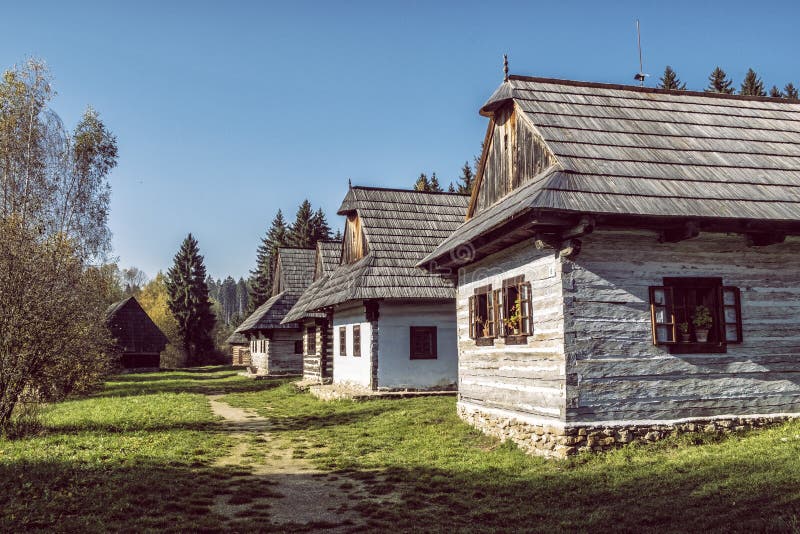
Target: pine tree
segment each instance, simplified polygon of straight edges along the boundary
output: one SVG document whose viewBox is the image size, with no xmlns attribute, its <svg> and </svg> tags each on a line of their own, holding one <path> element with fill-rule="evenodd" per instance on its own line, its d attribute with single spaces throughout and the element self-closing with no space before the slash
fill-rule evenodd
<svg viewBox="0 0 800 534">
<path fill-rule="evenodd" d="M 179 334 L 189 365 L 198 365 L 213 354 L 214 347 L 211 333 L 215 323 L 215 318 L 211 309 L 206 281 L 206 272 L 202 255 L 200 255 L 197 241 L 189 234 L 182 244 L 180 249 L 174 258 L 174 265 L 168 270 L 166 282 L 169 309 L 177 321 Z"/>
<path fill-rule="evenodd" d="M 317 242 L 321 240 L 329 240 L 331 237 L 331 229 L 327 221 L 324 213 L 322 209 L 320 207 L 314 214 L 312 218 L 312 246 L 316 245 Z"/>
<path fill-rule="evenodd" d="M 452 181 L 451 183 L 450 181 L 448 188 L 448 193 L 452 193 L 450 194 L 456 193 L 456 188 Z"/>
<path fill-rule="evenodd" d="M 705 90 L 705 92 L 714 92 L 726 94 L 734 94 L 736 90 L 732 87 L 733 82 L 727 78 L 727 74 L 718 65 L 712 72 L 708 79 L 709 79 L 709 85 Z"/>
<path fill-rule="evenodd" d="M 798 100 L 798 89 L 794 86 L 792 82 L 786 84 L 783 90 L 786 98 L 790 100 Z"/>
<path fill-rule="evenodd" d="M 250 272 L 250 294 L 248 312 L 251 313 L 270 297 L 272 289 L 272 280 L 274 265 L 273 259 L 278 247 L 287 245 L 289 231 L 287 227 L 281 210 L 278 210 L 269 230 L 263 239 L 257 250 L 256 268 Z"/>
<path fill-rule="evenodd" d="M 756 96 L 766 96 L 766 91 L 765 93 L 763 82 L 751 67 L 745 76 L 744 80 L 741 85 L 740 92 L 741 95 Z"/>
<path fill-rule="evenodd" d="M 227 325 L 229 325 L 233 316 L 237 313 L 237 287 L 236 282 L 230 275 L 219 285 L 218 298 L 222 312 L 223 322 Z"/>
<path fill-rule="evenodd" d="M 414 190 L 419 191 L 429 191 L 430 185 L 427 175 L 425 173 L 421 173 L 414 186 Z"/>
<path fill-rule="evenodd" d="M 681 91 L 686 90 L 686 84 L 681 82 L 678 78 L 676 73 L 671 66 L 667 65 L 663 75 L 660 79 L 660 83 L 659 88 L 663 89 L 672 90 L 679 90 Z"/>
<path fill-rule="evenodd" d="M 440 185 L 437 177 L 435 171 L 431 176 L 429 183 L 429 189 L 426 191 L 433 192 L 443 192 L 443 190 Z"/>
<path fill-rule="evenodd" d="M 456 191 L 461 194 L 471 194 L 473 188 L 475 176 L 471 167 L 466 160 L 461 170 L 461 174 L 458 178 L 460 182 L 457 186 Z"/>
<path fill-rule="evenodd" d="M 337 229 L 336 233 L 334 237 L 334 240 L 338 242 L 342 242 L 343 240 L 343 235 L 341 229 Z"/>
<path fill-rule="evenodd" d="M 289 245 L 300 248 L 310 248 L 314 245 L 313 236 L 313 220 L 314 216 L 310 202 L 306 198 L 298 208 L 295 221 L 290 227 L 288 241 Z"/>
<path fill-rule="evenodd" d="M 773 85 L 769 92 L 769 96 L 773 98 L 784 98 L 785 95 L 783 93 L 776 85 Z"/>
</svg>

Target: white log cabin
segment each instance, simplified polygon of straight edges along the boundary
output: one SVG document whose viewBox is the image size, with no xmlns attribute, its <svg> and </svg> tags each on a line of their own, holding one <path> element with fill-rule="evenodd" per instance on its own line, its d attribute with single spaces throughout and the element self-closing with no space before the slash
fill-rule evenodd
<svg viewBox="0 0 800 534">
<path fill-rule="evenodd" d="M 332 325 L 333 382 L 373 390 L 454 390 L 457 386 L 457 348 L 454 286 L 452 282 L 419 269 L 414 266 L 463 222 L 469 198 L 463 195 L 363 187 L 351 187 L 337 213 L 346 218 L 340 265 L 320 284 L 304 295 L 304 313 L 314 311 L 327 313 Z"/>
<path fill-rule="evenodd" d="M 327 240 L 317 242 L 314 277 L 312 284 L 305 290 L 291 310 L 287 313 L 282 322 L 286 324 L 295 323 L 300 327 L 303 337 L 303 381 L 309 383 L 327 384 L 331 383 L 333 378 L 332 321 L 330 314 L 324 311 L 312 311 L 308 309 L 308 305 L 316 293 L 317 289 L 327 282 L 331 274 L 340 264 L 342 245 L 340 241 L 332 241 Z"/>
<path fill-rule="evenodd" d="M 316 251 L 312 249 L 282 247 L 278 249 L 275 264 L 274 278 L 271 298 L 254 311 L 235 331 L 246 336 L 250 343 L 250 372 L 257 376 L 278 376 L 301 375 L 303 371 L 303 334 L 296 323 L 281 324 L 281 322 L 311 282 L 314 274 Z"/>
<path fill-rule="evenodd" d="M 513 441 L 532 453 L 559 457 L 582 451 L 609 448 L 633 441 L 654 441 L 674 432 L 740 430 L 800 415 L 800 103 L 779 99 L 736 96 L 510 76 L 480 110 L 490 120 L 466 221 L 418 265 L 457 281 L 459 364 L 459 416 L 483 431 Z"/>
</svg>

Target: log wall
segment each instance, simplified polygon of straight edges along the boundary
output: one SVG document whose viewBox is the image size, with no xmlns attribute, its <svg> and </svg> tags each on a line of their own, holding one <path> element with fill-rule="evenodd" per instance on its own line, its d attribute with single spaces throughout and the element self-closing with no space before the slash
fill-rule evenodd
<svg viewBox="0 0 800 534">
<path fill-rule="evenodd" d="M 560 260 L 551 251 L 539 251 L 526 241 L 471 265 L 460 271 L 457 303 L 459 402 L 466 405 L 519 412 L 545 420 L 564 421 L 566 400 L 563 306 Z M 468 300 L 474 293 L 475 288 L 491 284 L 493 289 L 502 288 L 502 280 L 522 274 L 532 285 L 534 330 L 525 345 L 506 345 L 503 338 L 495 338 L 493 346 L 479 346 L 469 336 L 469 315 Z"/>
<path fill-rule="evenodd" d="M 762 247 L 746 247 L 742 235 L 706 234 L 684 242 L 659 244 L 652 232 L 620 231 L 599 231 L 584 238 L 581 253 L 574 261 L 564 261 L 562 278 L 566 315 L 565 324 L 568 386 L 566 422 L 573 423 L 669 420 L 737 415 L 800 413 L 800 238 L 789 238 L 785 243 Z M 723 284 L 740 287 L 744 343 L 728 345 L 725 354 L 671 354 L 666 347 L 652 345 L 648 287 L 662 284 L 664 277 L 722 277 Z"/>
</svg>

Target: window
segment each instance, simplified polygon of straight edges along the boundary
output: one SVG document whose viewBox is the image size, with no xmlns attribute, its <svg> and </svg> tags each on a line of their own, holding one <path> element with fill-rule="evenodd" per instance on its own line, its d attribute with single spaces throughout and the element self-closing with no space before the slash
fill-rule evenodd
<svg viewBox="0 0 800 534">
<path fill-rule="evenodd" d="M 301 338 L 300 340 L 296 340 L 294 343 L 294 354 L 303 354 L 303 341 Z"/>
<path fill-rule="evenodd" d="M 469 302 L 469 310 L 470 338 L 475 339 L 478 344 L 493 344 L 492 338 L 497 336 L 496 327 L 497 292 L 492 292 L 491 285 L 475 288 L 474 296 L 470 297 Z"/>
<path fill-rule="evenodd" d="M 738 288 L 722 285 L 722 278 L 678 277 L 664 279 L 664 286 L 649 287 L 650 298 L 653 344 L 669 346 L 672 353 L 693 353 L 726 352 L 727 344 L 742 342 L 742 331 L 740 293 Z"/>
<path fill-rule="evenodd" d="M 499 330 L 503 332 L 506 338 L 506 343 L 527 343 L 526 336 L 532 334 L 532 302 L 531 284 L 524 282 L 524 276 L 521 275 L 504 281 L 502 290 L 498 298 L 498 309 L 500 313 Z"/>
<path fill-rule="evenodd" d="M 410 359 L 437 359 L 437 331 L 436 327 L 410 327 Z"/>
<path fill-rule="evenodd" d="M 316 355 L 317 352 L 316 347 L 316 327 L 307 327 L 306 332 L 307 354 L 312 355 Z"/>
<path fill-rule="evenodd" d="M 339 356 L 347 356 L 347 330 L 345 326 L 341 326 L 339 329 Z"/>
<path fill-rule="evenodd" d="M 353 357 L 361 357 L 361 342 L 360 329 L 360 325 L 353 325 Z"/>
</svg>

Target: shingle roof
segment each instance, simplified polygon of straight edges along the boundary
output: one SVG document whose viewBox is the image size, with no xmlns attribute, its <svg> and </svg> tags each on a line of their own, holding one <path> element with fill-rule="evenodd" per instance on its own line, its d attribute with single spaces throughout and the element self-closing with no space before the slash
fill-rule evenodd
<svg viewBox="0 0 800 534">
<path fill-rule="evenodd" d="M 316 259 L 317 271 L 315 274 L 315 280 L 335 270 L 339 265 L 341 259 L 342 241 L 331 241 L 321 241 L 317 243 L 317 250 Z"/>
<path fill-rule="evenodd" d="M 315 310 L 349 301 L 381 298 L 432 299 L 454 299 L 454 290 L 451 282 L 416 268 L 416 263 L 437 246 L 439 242 L 453 232 L 464 219 L 469 198 L 463 195 L 365 187 L 351 187 L 338 212 L 342 216 L 355 211 L 359 216 L 369 251 L 365 257 L 354 263 L 340 266 L 303 298 L 307 310 Z"/>
<path fill-rule="evenodd" d="M 265 329 L 287 328 L 291 325 L 282 325 L 281 322 L 287 313 L 294 305 L 301 294 L 313 279 L 316 253 L 315 249 L 306 249 L 282 247 L 278 249 L 278 256 L 276 264 L 276 282 L 273 296 L 258 308 L 235 330 L 236 334 Z"/>
<path fill-rule="evenodd" d="M 486 103 L 480 113 L 487 115 L 509 102 L 513 102 L 520 118 L 543 139 L 559 163 L 464 224 L 422 262 L 441 259 L 502 222 L 538 210 L 620 216 L 679 217 L 748 220 L 788 223 L 800 222 L 800 102 L 777 99 L 662 90 L 581 82 L 511 76 Z"/>
<path fill-rule="evenodd" d="M 330 275 L 340 265 L 342 245 L 341 241 L 321 241 L 317 243 L 316 256 L 316 270 L 314 282 L 306 289 L 292 308 L 286 315 L 281 323 L 285 324 L 309 318 L 321 318 L 325 316 L 324 313 L 314 312 L 313 309 L 308 307 L 319 288 L 323 286 L 327 281 Z"/>
<path fill-rule="evenodd" d="M 119 301 L 109 306 L 106 311 L 106 323 L 116 341 L 117 346 L 124 352 L 131 353 L 161 353 L 169 341 L 163 333 L 144 310 L 133 296 Z"/>
<path fill-rule="evenodd" d="M 249 343 L 247 338 L 244 334 L 234 331 L 225 341 L 226 344 L 234 345 L 241 344 L 247 344 Z"/>
</svg>

